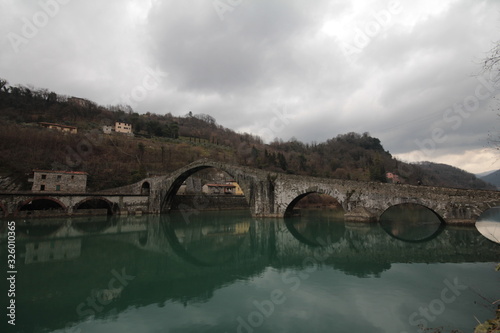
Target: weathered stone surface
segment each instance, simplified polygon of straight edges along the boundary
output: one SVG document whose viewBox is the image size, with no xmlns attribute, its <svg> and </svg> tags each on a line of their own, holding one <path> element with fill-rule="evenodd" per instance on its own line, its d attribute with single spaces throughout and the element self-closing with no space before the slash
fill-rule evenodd
<svg viewBox="0 0 500 333">
<path fill-rule="evenodd" d="M 31 217 L 75 216 L 88 214 L 92 209 L 75 210 L 79 205 L 89 200 L 97 200 L 107 204 L 114 214 L 133 214 L 139 210 L 143 212 L 149 212 L 149 196 L 144 195 L 124 194 L 92 194 L 88 193 L 84 194 L 80 193 L 79 194 L 63 193 L 59 192 L 55 193 L 25 192 L 2 192 L 0 195 L 0 217 L 18 218 Z M 23 206 L 39 199 L 48 200 L 58 204 L 61 209 L 49 210 L 40 210 L 29 212 L 20 210 Z M 102 214 L 103 209 L 94 209 L 94 214 Z"/>
<path fill-rule="evenodd" d="M 368 209 L 364 207 L 357 207 L 350 212 L 346 212 L 344 216 L 345 220 L 351 222 L 376 222 L 377 220 L 377 215 L 372 212 Z"/>
<path fill-rule="evenodd" d="M 308 177 L 271 172 L 207 160 L 199 160 L 166 176 L 151 177 L 125 187 L 95 194 L 72 194 L 52 193 L 37 194 L 29 192 L 23 193 L 0 193 L 0 216 L 15 216 L 21 206 L 36 198 L 48 198 L 60 204 L 69 216 L 82 201 L 94 198 L 102 199 L 114 207 L 117 214 L 136 214 L 137 210 L 143 213 L 156 214 L 169 211 L 172 207 L 173 200 L 179 188 L 188 177 L 198 171 L 207 168 L 215 168 L 228 172 L 240 186 L 245 194 L 245 199 L 253 216 L 258 217 L 283 217 L 292 212 L 295 204 L 303 197 L 311 193 L 318 193 L 330 195 L 340 203 L 349 219 L 366 221 L 377 220 L 386 209 L 392 206 L 405 203 L 419 204 L 432 210 L 446 222 L 455 224 L 474 223 L 481 213 L 491 207 L 500 206 L 500 191 L 494 191 L 461 189 L 368 182 Z M 200 195 L 200 200 L 193 200 L 193 209 L 202 209 L 205 204 Z"/>
<path fill-rule="evenodd" d="M 144 181 L 148 181 L 151 186 L 150 211 L 158 212 L 169 210 L 172 198 L 183 181 L 198 170 L 211 167 L 226 171 L 239 183 L 244 193 L 252 214 L 257 217 L 282 217 L 292 210 L 296 202 L 306 195 L 312 193 L 320 193 L 329 195 L 337 199 L 348 215 L 352 212 L 356 216 L 355 209 L 359 207 L 365 208 L 377 219 L 389 207 L 404 203 L 413 203 L 425 206 L 438 214 L 445 222 L 452 223 L 466 222 L 472 223 L 488 208 L 500 205 L 500 191 L 476 190 L 407 185 L 332 179 L 298 176 L 271 172 L 206 160 L 199 160 L 165 177 L 154 177 L 135 184 L 134 190 L 139 191 Z"/>
</svg>

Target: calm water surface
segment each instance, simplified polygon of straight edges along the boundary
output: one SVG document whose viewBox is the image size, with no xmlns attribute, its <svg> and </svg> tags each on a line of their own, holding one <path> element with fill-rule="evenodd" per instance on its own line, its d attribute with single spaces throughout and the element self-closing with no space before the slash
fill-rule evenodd
<svg viewBox="0 0 500 333">
<path fill-rule="evenodd" d="M 442 327 L 445 333 L 455 329 L 470 333 L 478 322 L 495 317 L 492 301 L 500 299 L 500 272 L 493 271 L 500 258 L 500 246 L 484 237 L 474 228 L 443 227 L 424 212 L 400 209 L 377 224 L 345 224 L 341 216 L 323 211 L 303 211 L 303 217 L 284 219 L 252 219 L 247 212 L 211 212 L 107 219 L 102 217 L 52 221 L 51 227 L 17 226 L 16 327 L 9 327 L 2 318 L 2 332 L 341 332 L 420 332 L 424 329 Z M 5 221 L 2 228 L 1 261 L 6 262 Z M 8 289 L 3 280 L 2 293 Z"/>
</svg>

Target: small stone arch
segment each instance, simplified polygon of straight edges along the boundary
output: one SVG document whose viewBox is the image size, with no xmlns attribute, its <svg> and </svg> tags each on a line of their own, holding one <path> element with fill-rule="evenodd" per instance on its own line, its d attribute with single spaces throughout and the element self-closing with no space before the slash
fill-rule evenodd
<svg viewBox="0 0 500 333">
<path fill-rule="evenodd" d="M 408 201 L 410 202 L 403 202 L 385 207 L 381 212 L 378 217 L 378 221 L 380 218 L 385 212 L 393 207 L 395 207 L 405 205 L 412 205 L 419 206 L 428 210 L 438 217 L 441 222 L 441 223 L 445 223 L 445 220 L 443 216 L 439 213 L 437 211 L 434 207 L 431 207 L 425 204 L 418 202 Z"/>
<path fill-rule="evenodd" d="M 151 187 L 150 183 L 147 181 L 146 181 L 142 183 L 141 188 L 141 195 L 150 195 Z"/>
<path fill-rule="evenodd" d="M 401 241 L 412 243 L 418 243 L 430 241 L 439 235 L 444 230 L 445 222 L 443 218 L 434 210 L 422 204 L 409 202 L 407 203 L 402 203 L 390 206 L 381 213 L 378 219 L 380 227 L 390 236 Z M 423 209 L 420 214 L 424 213 L 425 216 L 412 215 L 417 219 L 414 221 L 409 221 L 405 219 L 403 224 L 400 220 L 396 220 L 389 218 L 384 218 L 384 215 L 390 211 L 398 208 L 407 209 L 416 208 Z"/>
<path fill-rule="evenodd" d="M 14 217 L 18 217 L 19 215 L 34 216 L 39 215 L 43 215 L 47 216 L 59 214 L 68 212 L 66 205 L 57 199 L 50 197 L 42 196 L 44 197 L 34 197 L 19 203 L 16 212 L 14 213 Z M 39 213 L 43 211 L 43 214 Z"/>
<path fill-rule="evenodd" d="M 294 208 L 297 203 L 302 199 L 309 195 L 314 194 L 320 194 L 327 195 L 331 197 L 337 201 L 341 206 L 343 204 L 329 191 L 324 190 L 320 188 L 315 188 L 313 189 L 308 189 L 301 193 L 295 196 L 296 197 L 289 202 L 284 211 L 284 217 L 290 217 L 295 215 L 294 212 Z"/>
<path fill-rule="evenodd" d="M 89 214 L 92 214 L 93 209 L 96 213 L 100 210 L 107 209 L 106 215 L 113 215 L 120 211 L 118 205 L 103 197 L 90 197 L 81 201 L 74 205 L 73 209 L 73 213 L 76 214 L 78 213 L 78 210 L 88 210 Z"/>
<path fill-rule="evenodd" d="M 381 205 L 377 208 L 372 210 L 374 213 L 374 218 L 376 218 L 376 221 L 379 221 L 382 214 L 392 207 L 403 205 L 415 205 L 430 210 L 434 214 L 444 223 L 445 223 L 448 216 L 447 211 L 447 207 L 439 206 L 432 202 L 431 201 L 421 200 L 417 198 L 403 198 L 403 199 L 392 201 Z"/>
</svg>

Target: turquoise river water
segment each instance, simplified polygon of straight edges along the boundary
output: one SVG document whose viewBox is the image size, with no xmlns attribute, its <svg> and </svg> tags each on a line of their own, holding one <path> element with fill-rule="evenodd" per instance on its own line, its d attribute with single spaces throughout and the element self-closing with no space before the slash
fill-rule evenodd
<svg viewBox="0 0 500 333">
<path fill-rule="evenodd" d="M 50 220 L 49 226 L 38 226 L 36 221 L 16 221 L 16 250 L 15 297 L 2 298 L 2 309 L 8 307 L 11 299 L 15 299 L 15 326 L 8 323 L 9 317 L 3 315 L 0 332 L 96 332 L 100 333 L 151 332 L 371 332 L 471 332 L 478 323 L 494 317 L 496 305 L 491 304 L 500 298 L 500 273 L 494 270 L 500 259 L 500 245 L 484 237 L 473 227 L 444 227 L 425 211 L 403 208 L 373 224 L 344 223 L 343 217 L 330 211 L 303 211 L 302 216 L 285 219 L 254 219 L 245 211 L 174 213 L 158 216 L 126 217 L 102 217 Z M 2 221 L 0 258 L 2 264 L 8 262 L 7 239 L 8 221 Z M 4 277 L 1 291 L 5 297 L 11 283 Z"/>
</svg>

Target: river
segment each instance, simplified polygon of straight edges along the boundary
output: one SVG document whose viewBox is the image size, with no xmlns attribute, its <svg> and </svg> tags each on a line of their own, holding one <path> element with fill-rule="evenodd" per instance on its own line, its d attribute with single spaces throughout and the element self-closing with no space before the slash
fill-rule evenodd
<svg viewBox="0 0 500 333">
<path fill-rule="evenodd" d="M 500 299 L 500 272 L 494 272 L 500 257 L 500 246 L 484 237 L 473 227 L 444 226 L 418 209 L 398 209 L 375 224 L 345 223 L 339 212 L 322 210 L 302 210 L 302 216 L 285 219 L 254 219 L 245 211 L 171 213 L 160 216 L 51 219 L 50 226 L 27 225 L 16 220 L 16 241 L 15 327 L 2 318 L 2 332 L 257 332 L 423 332 L 426 328 L 430 332 L 472 331 L 478 323 L 494 317 L 493 301 Z M 7 220 L 2 225 L 1 261 L 7 262 Z M 2 293 L 10 288 L 3 278 Z M 5 299 L 2 304 L 4 310 L 8 303 Z"/>
</svg>

